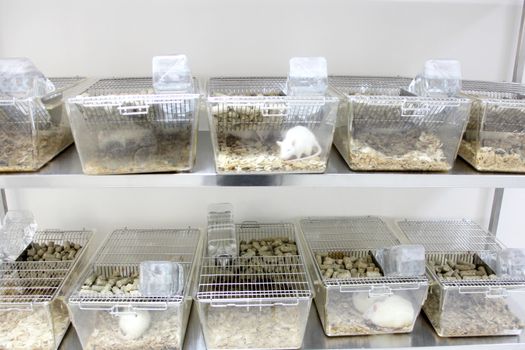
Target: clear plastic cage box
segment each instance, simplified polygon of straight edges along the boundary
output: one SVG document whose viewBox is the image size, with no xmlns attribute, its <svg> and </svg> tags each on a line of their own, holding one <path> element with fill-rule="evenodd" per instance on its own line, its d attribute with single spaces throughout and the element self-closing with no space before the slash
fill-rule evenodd
<svg viewBox="0 0 525 350">
<path fill-rule="evenodd" d="M 400 78 L 334 76 L 330 78 L 330 85 L 338 91 L 341 99 L 334 138 L 335 145 L 352 170 L 411 171 L 446 171 L 451 169 L 456 158 L 461 138 L 467 123 L 471 101 L 466 98 L 442 98 L 417 96 L 405 90 L 411 79 Z"/>
<path fill-rule="evenodd" d="M 398 226 L 410 241 L 425 246 L 427 255 L 427 274 L 431 282 L 428 297 L 423 309 L 439 336 L 447 337 L 519 335 L 524 325 L 525 315 L 525 279 L 508 278 L 497 276 L 495 263 L 497 254 L 503 247 L 493 235 L 487 232 L 474 222 L 466 220 L 444 220 L 416 221 L 404 220 L 398 222 Z"/>
<path fill-rule="evenodd" d="M 69 299 L 68 306 L 72 316 L 72 320 L 83 348 L 96 350 L 109 349 L 182 349 L 187 324 L 192 302 L 191 293 L 191 286 L 194 280 L 201 242 L 199 229 L 183 229 L 149 230 L 122 229 L 114 231 L 103 244 L 101 249 L 94 257 Z M 183 272 L 182 287 L 172 293 L 161 296 L 143 295 L 140 290 L 140 263 L 145 261 L 167 261 L 181 264 Z"/>
<path fill-rule="evenodd" d="M 69 316 L 64 295 L 68 293 L 66 283 L 87 245 L 92 235 L 91 231 L 70 231 L 46 230 L 36 232 L 31 244 L 25 249 L 15 261 L 0 263 L 0 349 L 27 349 L 38 350 L 57 349 L 69 325 Z"/>
<path fill-rule="evenodd" d="M 75 91 L 74 87 L 86 79 L 78 77 L 70 78 L 50 78 L 56 90 L 40 98 L 31 98 L 19 99 L 0 96 L 0 151 L 0 172 L 34 171 L 39 169 L 63 150 L 74 142 L 64 104 L 66 98 L 73 95 Z"/>
<path fill-rule="evenodd" d="M 382 264 L 378 254 L 381 249 L 401 244 L 394 234 L 380 218 L 368 216 L 364 217 L 348 217 L 306 218 L 299 221 L 312 258 L 311 274 L 314 280 L 316 306 L 326 336 L 340 336 L 397 333 L 411 332 L 427 294 L 428 282 L 426 276 L 384 276 Z"/>
<path fill-rule="evenodd" d="M 525 172 L 525 85 L 510 83 L 496 83 L 476 81 L 463 81 L 463 93 L 472 99 L 472 107 L 470 113 L 470 118 L 458 154 L 479 171 L 516 172 Z"/>
<path fill-rule="evenodd" d="M 321 173 L 325 171 L 332 143 L 338 101 L 337 97 L 329 92 L 325 95 L 313 96 L 285 96 L 286 78 L 211 78 L 207 88 L 207 106 L 215 157 L 216 169 L 218 173 Z"/>
<path fill-rule="evenodd" d="M 304 259 L 302 247 L 293 224 L 283 223 L 259 223 L 251 222 L 236 225 L 236 232 L 239 242 L 239 257 L 231 258 L 228 264 L 223 264 L 221 260 L 210 257 L 203 258 L 196 295 L 197 306 L 207 348 L 214 349 L 296 349 L 301 347 L 311 304 L 312 292 Z"/>
<path fill-rule="evenodd" d="M 199 102 L 200 98 L 197 81 L 194 80 L 194 93 L 154 93 L 151 78 L 117 78 L 99 80 L 81 95 L 68 100 L 69 117 L 84 173 L 89 174 L 111 174 L 186 171 L 191 170 L 194 164 L 196 151 Z"/>
</svg>

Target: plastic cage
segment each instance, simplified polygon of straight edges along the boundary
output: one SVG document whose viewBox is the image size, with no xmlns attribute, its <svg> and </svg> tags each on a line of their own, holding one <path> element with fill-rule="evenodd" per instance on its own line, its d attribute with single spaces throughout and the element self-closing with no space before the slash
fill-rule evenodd
<svg viewBox="0 0 525 350">
<path fill-rule="evenodd" d="M 72 143 L 73 139 L 64 104 L 67 97 L 72 95 L 72 89 L 85 79 L 78 77 L 68 78 L 50 78 L 57 90 L 40 98 L 17 99 L 0 95 L 0 148 L 2 152 L 0 156 L 0 172 L 34 171 L 39 169 Z"/>
<path fill-rule="evenodd" d="M 472 107 L 470 113 L 470 118 L 459 151 L 460 156 L 480 171 L 517 172 L 525 172 L 525 85 L 510 83 L 496 83 L 477 81 L 463 81 L 463 93 L 472 99 Z"/>
<path fill-rule="evenodd" d="M 286 78 L 213 78 L 209 80 L 207 91 L 207 107 L 215 156 L 217 173 L 283 173 L 300 172 L 321 173 L 325 171 L 332 142 L 338 99 L 330 92 L 323 96 L 285 96 Z M 281 146 L 276 142 L 285 140 L 288 131 L 292 129 L 296 130 L 301 127 L 306 128 L 299 131 L 302 141 L 289 147 L 282 146 L 287 152 L 281 152 Z M 293 139 L 289 134 L 289 142 Z"/>
<path fill-rule="evenodd" d="M 50 242 L 61 246 L 67 241 L 81 246 L 80 251 L 75 255 L 74 260 L 54 261 L 27 261 L 27 248 L 16 261 L 0 263 L 0 349 L 57 349 L 69 325 L 69 315 L 64 299 L 66 293 L 64 289 L 65 283 L 81 256 L 92 235 L 91 231 L 69 231 L 47 230 L 37 232 L 33 239 L 33 243 L 42 244 Z"/>
<path fill-rule="evenodd" d="M 330 84 L 339 94 L 341 99 L 334 138 L 335 145 L 352 170 L 409 171 L 446 171 L 451 169 L 456 158 L 461 138 L 466 126 L 470 107 L 469 98 L 442 98 L 417 96 L 407 91 L 410 79 L 403 78 L 333 76 L 329 78 Z"/>
<path fill-rule="evenodd" d="M 230 259 L 229 264 L 223 265 L 213 257 L 203 257 L 196 297 L 197 305 L 206 343 L 208 349 L 296 349 L 301 347 L 311 304 L 312 290 L 303 256 L 301 244 L 298 239 L 294 225 L 285 223 L 259 223 L 252 222 L 236 225 L 236 231 L 240 245 L 241 256 Z M 297 251 L 274 256 L 278 249 L 289 248 L 291 244 L 296 244 Z M 256 246 L 261 248 L 255 256 L 243 251 L 248 246 Z M 262 241 L 269 242 L 264 247 Z"/>
<path fill-rule="evenodd" d="M 427 294 L 428 282 L 426 276 L 385 277 L 382 272 L 381 249 L 401 244 L 388 227 L 379 217 L 365 216 L 361 217 L 314 217 L 300 220 L 300 225 L 312 257 L 311 275 L 314 276 L 315 300 L 317 308 L 325 334 L 329 336 L 341 336 L 411 332 Z M 380 271 L 367 276 L 369 270 Z M 358 273 L 362 267 L 364 277 Z"/>
<path fill-rule="evenodd" d="M 188 228 L 186 229 L 144 230 L 121 229 L 113 232 L 93 259 L 83 277 L 79 282 L 69 300 L 68 306 L 83 349 L 182 349 L 187 323 L 192 301 L 190 293 L 201 247 L 200 230 Z M 138 291 L 139 268 L 142 261 L 169 261 L 179 263 L 184 269 L 184 285 L 181 291 L 168 296 L 145 296 Z M 110 287 L 105 291 L 98 291 L 93 287 L 103 284 Z M 93 286 L 87 287 L 88 279 L 93 279 Z"/>
<path fill-rule="evenodd" d="M 501 278 L 494 275 L 497 252 L 503 248 L 493 235 L 484 230 L 476 223 L 466 220 L 441 220 L 419 221 L 404 220 L 398 222 L 399 228 L 411 242 L 424 245 L 427 253 L 427 271 L 431 284 L 428 298 L 423 309 L 438 334 L 445 337 L 508 335 L 517 335 L 521 333 L 525 316 L 525 280 Z M 490 276 L 473 276 L 468 279 L 442 276 L 437 272 L 442 266 L 460 262 L 471 265 L 478 269 L 484 269 Z"/>
<path fill-rule="evenodd" d="M 194 93 L 178 93 L 160 94 L 154 93 L 151 78 L 119 78 L 99 80 L 84 93 L 68 101 L 69 115 L 75 140 L 84 172 L 88 174 L 110 174 L 185 171 L 191 170 L 195 161 L 198 121 L 199 102 L 200 98 L 197 81 L 194 80 Z"/>
</svg>

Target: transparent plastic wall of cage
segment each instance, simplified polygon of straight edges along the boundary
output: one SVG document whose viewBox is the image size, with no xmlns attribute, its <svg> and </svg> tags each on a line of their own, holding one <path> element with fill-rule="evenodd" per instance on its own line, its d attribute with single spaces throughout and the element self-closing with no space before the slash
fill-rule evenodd
<svg viewBox="0 0 525 350">
<path fill-rule="evenodd" d="M 75 86 L 86 80 L 78 78 L 49 78 L 55 86 L 55 91 L 39 97 L 15 98 L 0 94 L 0 150 L 0 172 L 35 171 L 39 169 L 67 147 L 73 143 L 73 139 L 64 103 L 67 98 L 77 93 Z"/>
<path fill-rule="evenodd" d="M 166 93 L 158 94 L 154 92 L 151 78 L 123 78 L 119 79 L 101 79 L 81 95 L 69 100 L 68 105 L 72 129 L 84 173 L 89 174 L 111 174 L 190 171 L 194 165 L 197 140 L 199 93 L 197 81 L 194 80 L 194 93 Z"/>
<path fill-rule="evenodd" d="M 463 81 L 463 93 L 472 100 L 472 107 L 470 113 L 470 118 L 459 151 L 460 156 L 480 171 L 515 172 L 525 173 L 525 85 L 510 83 L 496 83 L 477 81 Z"/>
<path fill-rule="evenodd" d="M 330 78 L 330 85 L 337 90 L 341 98 L 334 137 L 334 144 L 352 170 L 373 171 L 446 171 L 451 169 L 457 156 L 460 141 L 468 120 L 470 101 L 465 98 L 449 98 L 417 96 L 405 90 L 410 82 L 408 78 L 354 77 L 343 76 Z"/>
<path fill-rule="evenodd" d="M 160 350 L 165 349 L 182 349 L 192 302 L 191 289 L 202 247 L 200 230 L 189 229 L 143 230 L 120 229 L 112 232 L 90 262 L 87 268 L 77 282 L 68 301 L 68 307 L 72 316 L 72 321 L 83 349 L 99 350 L 108 349 L 131 349 L 135 350 L 150 349 Z M 141 261 L 161 261 L 173 262 L 184 269 L 182 287 L 168 295 L 142 295 L 140 268 Z"/>
<path fill-rule="evenodd" d="M 398 222 L 398 226 L 406 237 L 413 243 L 423 244 L 426 248 L 427 274 L 431 282 L 428 297 L 422 309 L 439 336 L 446 337 L 495 336 L 502 335 L 520 335 L 525 324 L 525 278 L 508 278 L 496 274 L 497 254 L 503 247 L 496 239 L 477 224 L 468 220 L 437 220 L 421 221 L 403 220 Z M 470 265 L 476 270 L 474 277 L 468 275 L 473 271 L 465 270 L 455 271 L 460 268 L 465 269 Z M 445 264 L 454 267 L 456 263 L 467 267 L 452 268 L 444 268 Z M 486 271 L 488 276 L 482 276 L 482 271 Z M 460 278 L 456 276 L 468 276 Z"/>
<path fill-rule="evenodd" d="M 57 245 L 64 246 L 65 241 L 81 245 L 80 251 L 75 255 L 74 260 L 54 261 L 30 261 L 28 251 L 33 246 L 28 246 L 14 262 L 4 262 L 0 264 L 0 283 L 3 293 L 0 294 L 0 349 L 31 349 L 54 350 L 58 348 L 70 324 L 68 309 L 64 300 L 68 290 L 67 281 L 75 278 L 73 271 L 81 259 L 92 233 L 88 231 L 68 231 L 46 230 L 37 232 L 32 243 L 42 244 L 52 241 Z"/>
<path fill-rule="evenodd" d="M 273 173 L 320 173 L 325 172 L 332 142 L 338 102 L 337 97 L 329 92 L 324 95 L 285 96 L 286 78 L 211 78 L 208 84 L 207 107 L 217 172 L 225 174 L 230 173 L 258 174 Z"/>
<path fill-rule="evenodd" d="M 265 240 L 274 243 L 273 250 L 286 240 L 295 242 L 298 248 L 297 252 L 286 255 L 274 255 L 267 250 L 268 246 L 260 246 L 257 255 L 247 254 L 231 259 L 227 265 L 220 264 L 212 257 L 203 257 L 196 296 L 197 309 L 205 340 L 207 349 L 299 349 L 302 345 L 312 299 L 312 292 L 304 259 L 301 243 L 296 235 L 294 225 L 286 223 L 249 223 L 236 225 L 235 231 L 242 246 Z"/>
<path fill-rule="evenodd" d="M 341 336 L 404 333 L 411 332 L 427 295 L 428 279 L 420 275 L 391 277 L 384 276 L 384 270 L 378 258 L 382 248 L 399 244 L 398 240 L 383 221 L 376 217 L 316 217 L 300 219 L 300 225 L 311 255 L 310 274 L 314 281 L 316 307 L 326 336 Z"/>
</svg>

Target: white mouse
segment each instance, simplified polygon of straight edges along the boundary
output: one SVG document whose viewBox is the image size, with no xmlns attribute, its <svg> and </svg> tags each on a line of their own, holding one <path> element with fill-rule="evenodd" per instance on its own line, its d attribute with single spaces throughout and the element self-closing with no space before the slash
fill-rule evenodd
<svg viewBox="0 0 525 350">
<path fill-rule="evenodd" d="M 119 316 L 119 326 L 122 334 L 125 339 L 130 340 L 136 339 L 143 335 L 144 332 L 149 328 L 151 321 L 151 317 L 149 311 L 137 311 L 133 313 L 125 314 Z"/>
<path fill-rule="evenodd" d="M 376 302 L 370 307 L 364 316 L 370 322 L 380 327 L 397 329 L 407 327 L 411 325 L 415 318 L 415 311 L 411 302 L 397 295 L 392 295 Z"/>
<path fill-rule="evenodd" d="M 377 301 L 378 301 L 378 298 L 373 298 L 368 295 L 368 292 L 355 292 L 357 293 L 353 293 L 352 299 L 353 303 L 354 306 L 357 311 L 362 314 L 365 314 L 372 305 Z"/>
<path fill-rule="evenodd" d="M 293 157 L 296 160 L 302 160 L 314 157 L 320 155 L 322 151 L 322 149 L 313 133 L 307 128 L 303 126 L 295 126 L 287 131 L 283 141 L 277 141 L 277 143 L 280 147 L 280 157 L 284 160 L 291 160 Z"/>
</svg>

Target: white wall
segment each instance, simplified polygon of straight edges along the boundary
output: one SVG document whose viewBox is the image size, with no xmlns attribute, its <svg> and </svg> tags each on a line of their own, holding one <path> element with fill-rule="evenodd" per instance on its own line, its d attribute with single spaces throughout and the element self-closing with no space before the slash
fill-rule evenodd
<svg viewBox="0 0 525 350">
<path fill-rule="evenodd" d="M 0 0 L 0 56 L 29 56 L 47 75 L 132 76 L 149 75 L 151 55 L 182 52 L 189 56 L 194 74 L 202 78 L 214 75 L 285 75 L 289 56 L 322 55 L 328 59 L 330 74 L 379 75 L 415 75 L 425 59 L 436 57 L 453 57 L 462 61 L 464 77 L 471 79 L 510 80 L 522 4 L 520 0 L 198 0 L 99 0 L 81 1 L 59 0 Z M 283 218 L 302 215 L 357 214 L 433 217 L 470 217 L 487 225 L 492 195 L 490 190 L 392 189 L 239 188 L 189 188 L 187 189 L 11 190 L 7 192 L 10 207 L 32 209 L 43 227 L 93 227 L 103 233 L 120 226 L 204 225 L 206 204 L 216 201 L 233 201 L 238 219 Z M 525 245 L 521 229 L 523 223 L 519 210 L 525 199 L 525 191 L 506 191 L 501 227 L 502 239 L 514 245 Z"/>
</svg>

